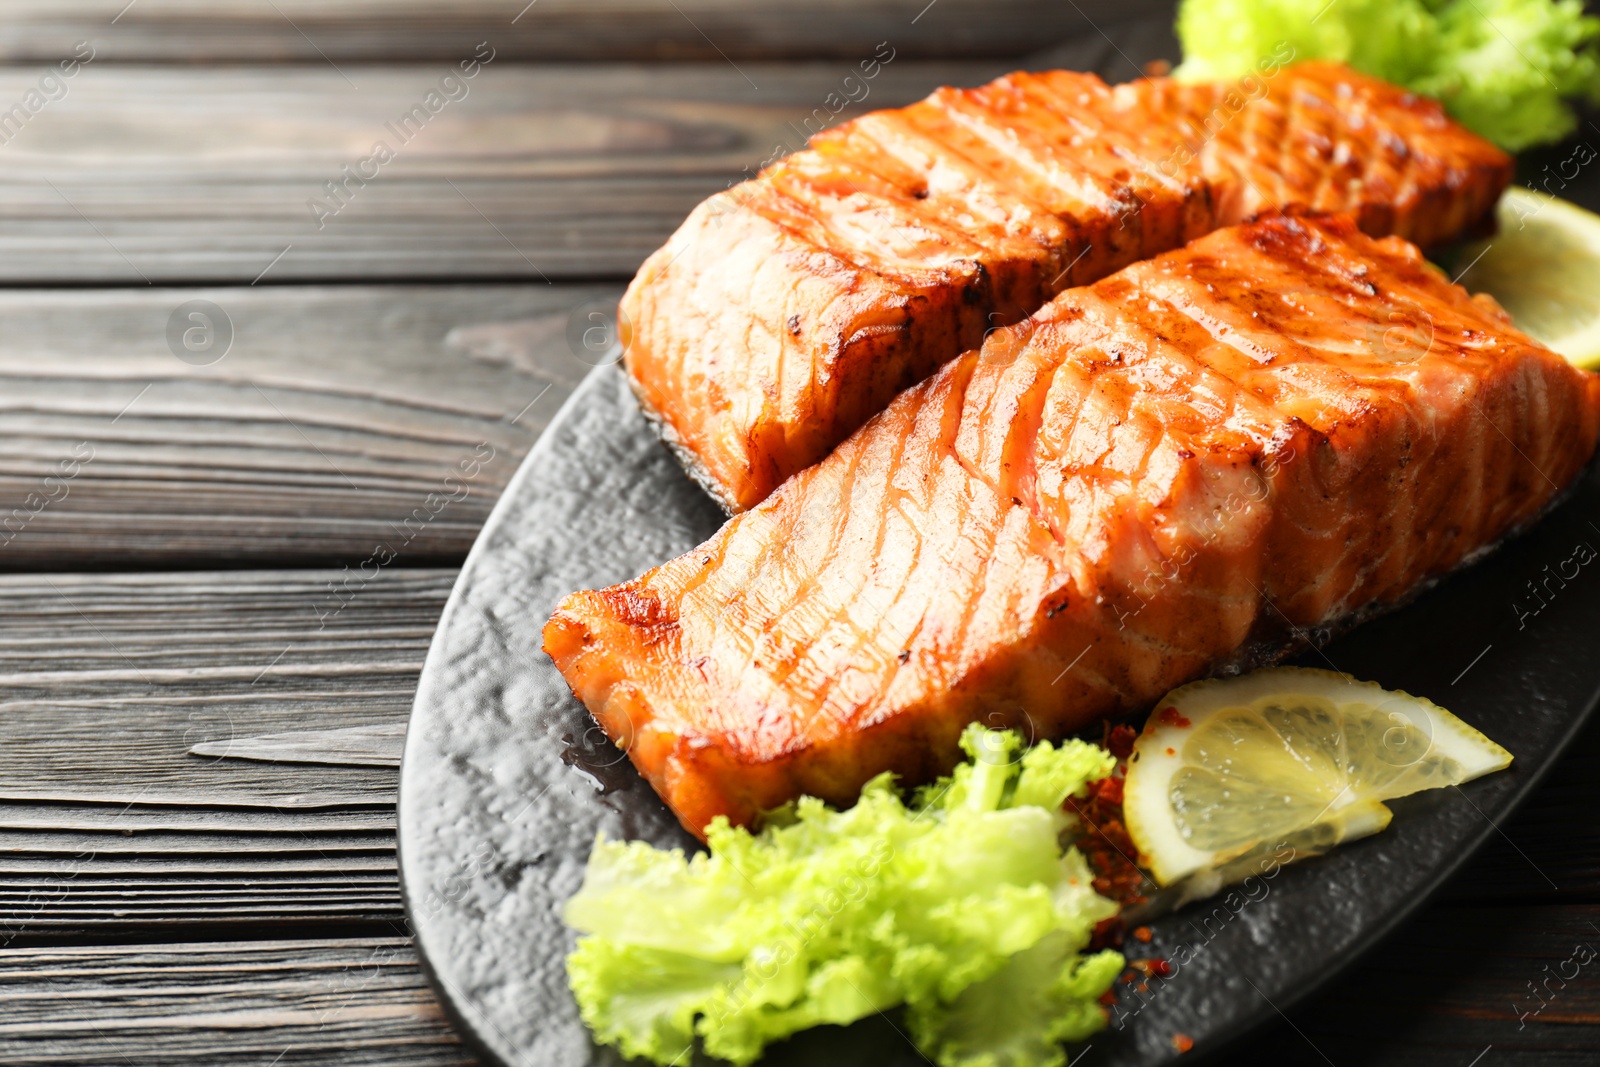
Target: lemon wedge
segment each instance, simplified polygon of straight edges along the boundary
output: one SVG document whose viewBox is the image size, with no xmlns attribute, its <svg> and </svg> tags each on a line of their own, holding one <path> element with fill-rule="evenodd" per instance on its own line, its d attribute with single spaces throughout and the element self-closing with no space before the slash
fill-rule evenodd
<svg viewBox="0 0 1600 1067">
<path fill-rule="evenodd" d="M 1458 280 L 1470 293 L 1486 292 L 1495 298 L 1511 316 L 1516 327 L 1587 370 L 1600 367 L 1600 217 L 1561 199 L 1515 185 L 1503 195 L 1497 208 L 1498 233 L 1492 238 L 1462 250 L 1457 262 L 1469 264 Z"/>
<path fill-rule="evenodd" d="M 1300 858 L 1385 828 L 1391 815 L 1383 800 L 1463 782 L 1510 765 L 1511 754 L 1445 710 L 1428 701 L 1326 670 L 1272 667 L 1235 678 L 1197 682 L 1175 690 L 1159 703 L 1133 747 L 1124 784 L 1124 816 L 1140 862 L 1162 887 L 1209 872 L 1213 886 L 1247 873 L 1242 868 L 1268 854 Z"/>
</svg>

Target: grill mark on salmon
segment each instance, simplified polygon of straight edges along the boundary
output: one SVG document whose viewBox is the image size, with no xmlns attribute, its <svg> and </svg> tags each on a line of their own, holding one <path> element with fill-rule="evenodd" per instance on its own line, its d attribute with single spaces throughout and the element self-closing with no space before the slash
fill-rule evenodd
<svg viewBox="0 0 1600 1067">
<path fill-rule="evenodd" d="M 1221 231 L 1058 298 L 910 389 L 820 463 L 802 472 L 692 552 L 612 589 L 568 596 L 545 628 L 544 645 L 577 695 L 694 833 L 720 814 L 742 824 L 802 792 L 849 804 L 867 778 L 886 770 L 920 781 L 951 766 L 964 724 L 1014 725 L 1046 738 L 1145 707 L 1175 685 L 1292 642 L 1295 635 L 1395 605 L 1535 518 L 1580 471 L 1600 435 L 1600 381 L 1516 331 L 1491 299 L 1467 296 L 1400 239 L 1366 237 L 1351 218 L 1274 218 Z M 1384 335 L 1418 317 L 1428 328 Z"/>
<path fill-rule="evenodd" d="M 975 89 L 943 89 L 904 109 L 875 112 L 819 134 L 808 147 L 698 207 L 666 246 L 646 260 L 622 302 L 634 332 L 625 363 L 641 404 L 693 475 L 732 512 L 752 506 L 793 473 L 815 462 L 901 391 L 982 340 L 988 330 L 1016 323 L 1063 289 L 1087 284 L 1216 229 L 1267 214 L 1352 213 L 1370 235 L 1396 234 L 1427 246 L 1482 226 L 1511 175 L 1510 157 L 1449 121 L 1436 103 L 1334 64 L 1315 62 L 1278 69 L 1253 83 L 1192 86 L 1155 78 L 1109 88 L 1095 76 L 1070 72 L 1016 73 Z"/>
</svg>

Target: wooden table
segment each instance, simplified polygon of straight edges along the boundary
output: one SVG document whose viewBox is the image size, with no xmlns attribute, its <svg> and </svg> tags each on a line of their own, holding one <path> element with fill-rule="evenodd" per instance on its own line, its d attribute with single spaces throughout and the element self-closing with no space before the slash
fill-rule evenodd
<svg viewBox="0 0 1600 1067">
<path fill-rule="evenodd" d="M 587 367 L 566 339 L 572 309 L 609 299 L 695 203 L 777 151 L 793 150 L 861 60 L 892 55 L 870 82 L 866 107 L 909 102 L 940 83 L 976 83 L 1017 65 L 1093 67 L 1119 79 L 1174 46 L 1159 26 L 1118 23 L 1162 6 L 1082 0 L 772 0 L 469 0 L 465 2 L 245 0 L 10 0 L 0 13 L 0 631 L 0 1064 L 469 1064 L 408 946 L 393 857 L 395 760 L 418 669 L 455 571 L 499 490 Z M 1600 723 L 1494 845 L 1366 964 L 1237 1054 L 1240 1063 L 1587 1064 L 1600 1057 L 1600 964 L 1530 992 L 1600 936 Z M 484 461 L 465 485 L 443 480 L 468 455 Z M 378 542 L 398 545 L 394 562 L 364 565 Z"/>
</svg>

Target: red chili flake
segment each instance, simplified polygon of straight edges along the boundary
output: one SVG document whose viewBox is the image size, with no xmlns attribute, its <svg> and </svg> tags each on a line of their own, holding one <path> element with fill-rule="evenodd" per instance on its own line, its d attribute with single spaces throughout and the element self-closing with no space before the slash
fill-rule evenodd
<svg viewBox="0 0 1600 1067">
<path fill-rule="evenodd" d="M 1179 713 L 1175 707 L 1169 706 L 1157 714 L 1157 721 L 1164 725 L 1173 726 L 1180 728 L 1187 728 L 1192 725 L 1191 721 Z"/>
<path fill-rule="evenodd" d="M 1116 948 L 1122 946 L 1124 935 L 1124 925 L 1119 916 L 1113 916 L 1099 922 L 1096 926 L 1091 937 L 1090 948 L 1097 951 L 1106 948 Z"/>
<path fill-rule="evenodd" d="M 1126 760 L 1131 754 L 1138 734 L 1130 725 L 1120 724 L 1106 730 L 1104 746 L 1117 760 Z"/>
<path fill-rule="evenodd" d="M 1182 1033 L 1175 1033 L 1171 1039 L 1172 1046 L 1177 1053 L 1183 1054 L 1191 1051 L 1194 1046 L 1194 1040 L 1187 1035 Z"/>
<path fill-rule="evenodd" d="M 1172 757 L 1176 755 L 1175 748 L 1168 746 L 1170 747 L 1165 748 L 1165 753 L 1168 757 Z"/>
<path fill-rule="evenodd" d="M 1146 958 L 1142 959 L 1131 959 L 1127 961 L 1128 966 L 1146 977 L 1166 978 L 1175 973 L 1175 969 L 1167 960 L 1160 958 Z"/>
<path fill-rule="evenodd" d="M 1137 852 L 1129 837 L 1123 820 L 1121 779 L 1113 777 L 1094 783 L 1082 798 L 1068 798 L 1066 803 L 1068 811 L 1078 816 L 1082 825 L 1082 832 L 1075 844 L 1084 855 L 1094 875 L 1092 882 L 1095 891 L 1126 906 L 1144 899 L 1140 892 L 1145 880 L 1143 872 L 1136 866 Z"/>
<path fill-rule="evenodd" d="M 1101 1005 L 1109 1006 L 1114 1005 L 1118 999 L 1116 992 L 1114 988 L 1107 988 L 1097 999 Z"/>
<path fill-rule="evenodd" d="M 1138 940 L 1147 943 L 1152 940 L 1153 934 L 1150 927 L 1144 925 L 1135 928 L 1132 932 L 1132 936 Z"/>
<path fill-rule="evenodd" d="M 1094 784 L 1093 787 L 1097 800 L 1106 805 L 1121 805 L 1123 801 L 1123 779 L 1115 777 L 1107 777 Z"/>
<path fill-rule="evenodd" d="M 1148 984 L 1140 981 L 1135 988 L 1139 993 L 1148 993 Z"/>
</svg>

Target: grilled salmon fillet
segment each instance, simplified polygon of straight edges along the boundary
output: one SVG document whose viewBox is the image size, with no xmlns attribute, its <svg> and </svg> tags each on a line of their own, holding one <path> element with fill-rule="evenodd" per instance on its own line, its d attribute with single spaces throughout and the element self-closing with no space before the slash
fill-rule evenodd
<svg viewBox="0 0 1600 1067">
<path fill-rule="evenodd" d="M 1148 706 L 1171 688 L 1208 672 L 1269 661 L 1303 632 L 1398 602 L 1536 517 L 1585 465 L 1600 430 L 1600 381 L 1518 332 L 1494 302 L 1454 287 L 1403 240 L 1367 238 L 1350 219 L 1278 218 L 1223 230 L 1057 299 L 909 390 L 832 453 L 693 550 L 629 583 L 567 597 L 544 629 L 544 645 L 577 695 L 693 833 L 721 814 L 740 824 L 802 792 L 849 804 L 867 779 L 884 770 L 922 781 L 952 766 L 962 726 L 977 720 L 1047 738 Z"/>
<path fill-rule="evenodd" d="M 1269 213 L 1353 213 L 1370 235 L 1397 234 L 1426 247 L 1482 225 L 1513 172 L 1509 156 L 1448 120 L 1436 103 L 1335 64 L 1316 62 L 1281 68 L 1269 61 L 1259 76 L 1226 85 L 1187 85 L 1159 77 L 1110 88 L 1092 74 L 1018 72 L 976 89 L 943 89 L 907 108 L 869 114 L 820 134 L 803 150 L 698 207 L 664 248 L 647 259 L 621 303 L 632 333 L 625 363 L 641 403 L 691 473 L 732 512 L 753 506 L 789 476 L 817 461 L 906 387 L 980 342 L 987 329 L 1015 323 L 1067 287 L 1083 285 L 1211 231 Z"/>
</svg>

